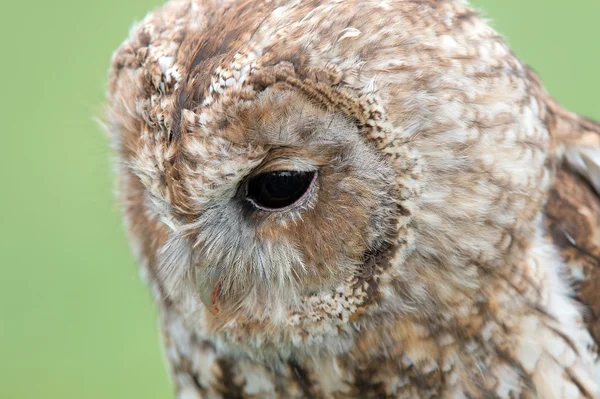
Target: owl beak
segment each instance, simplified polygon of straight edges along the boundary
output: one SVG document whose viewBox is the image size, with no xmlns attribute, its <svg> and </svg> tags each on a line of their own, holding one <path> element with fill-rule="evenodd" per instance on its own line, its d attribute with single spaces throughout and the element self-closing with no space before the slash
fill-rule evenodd
<svg viewBox="0 0 600 399">
<path fill-rule="evenodd" d="M 222 282 L 218 281 L 214 282 L 209 280 L 200 281 L 199 288 L 199 296 L 201 300 L 212 315 L 217 315 L 219 311 L 218 301 L 221 294 L 221 290 Z"/>
</svg>

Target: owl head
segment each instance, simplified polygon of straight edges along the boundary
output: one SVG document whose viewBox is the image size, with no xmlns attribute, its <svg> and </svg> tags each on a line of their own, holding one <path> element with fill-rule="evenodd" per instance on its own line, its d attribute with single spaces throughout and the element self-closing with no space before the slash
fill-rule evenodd
<svg viewBox="0 0 600 399">
<path fill-rule="evenodd" d="M 120 195 L 134 248 L 156 295 L 164 305 L 176 307 L 206 333 L 226 332 L 232 339 L 259 344 L 279 339 L 296 345 L 354 331 L 376 314 L 402 313 L 416 317 L 440 317 L 470 301 L 499 266 L 516 258 L 536 233 L 540 204 L 549 184 L 552 165 L 547 158 L 550 144 L 544 125 L 545 109 L 537 100 L 537 89 L 527 83 L 527 72 L 492 31 L 461 2 L 226 2 L 217 8 L 200 1 L 176 1 L 149 15 L 114 55 L 108 93 L 108 123 L 119 163 Z"/>
</svg>

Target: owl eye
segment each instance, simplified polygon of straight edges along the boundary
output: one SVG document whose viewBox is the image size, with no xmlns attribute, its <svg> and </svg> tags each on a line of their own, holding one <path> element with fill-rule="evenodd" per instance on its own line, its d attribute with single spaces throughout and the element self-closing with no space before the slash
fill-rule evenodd
<svg viewBox="0 0 600 399">
<path fill-rule="evenodd" d="M 273 172 L 263 173 L 253 177 L 248 181 L 247 190 L 247 197 L 257 208 L 267 210 L 281 210 L 297 203 L 309 190 L 316 177 L 316 172 L 286 171 L 277 171 Z"/>
</svg>

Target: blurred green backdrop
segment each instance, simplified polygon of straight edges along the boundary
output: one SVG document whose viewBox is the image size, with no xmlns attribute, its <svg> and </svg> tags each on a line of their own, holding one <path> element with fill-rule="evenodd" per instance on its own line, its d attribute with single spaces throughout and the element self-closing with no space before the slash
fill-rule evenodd
<svg viewBox="0 0 600 399">
<path fill-rule="evenodd" d="M 167 398 L 172 396 L 159 345 L 154 308 L 149 293 L 140 281 L 123 233 L 119 213 L 113 201 L 110 156 L 106 138 L 94 118 L 101 115 L 106 72 L 112 52 L 126 36 L 133 21 L 140 19 L 161 0 L 50 1 L 4 2 L 1 8 L 0 41 L 0 74 L 3 78 L 0 99 L 1 135 L 0 175 L 2 182 L 0 227 L 0 398 Z M 492 19 L 494 26 L 505 35 L 517 53 L 538 71 L 551 93 L 569 108 L 594 118 L 600 118 L 600 78 L 600 29 L 597 24 L 600 0 L 478 0 L 472 2 Z"/>
</svg>

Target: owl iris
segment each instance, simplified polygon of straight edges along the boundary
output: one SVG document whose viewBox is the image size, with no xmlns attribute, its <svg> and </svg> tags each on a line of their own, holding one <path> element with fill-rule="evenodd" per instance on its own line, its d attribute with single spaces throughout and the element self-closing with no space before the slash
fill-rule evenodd
<svg viewBox="0 0 600 399">
<path fill-rule="evenodd" d="M 247 198 L 257 207 L 261 209 L 278 210 L 291 206 L 298 202 L 310 188 L 317 172 L 279 171 L 275 172 L 263 173 L 251 178 L 248 182 L 247 191 Z"/>
</svg>

